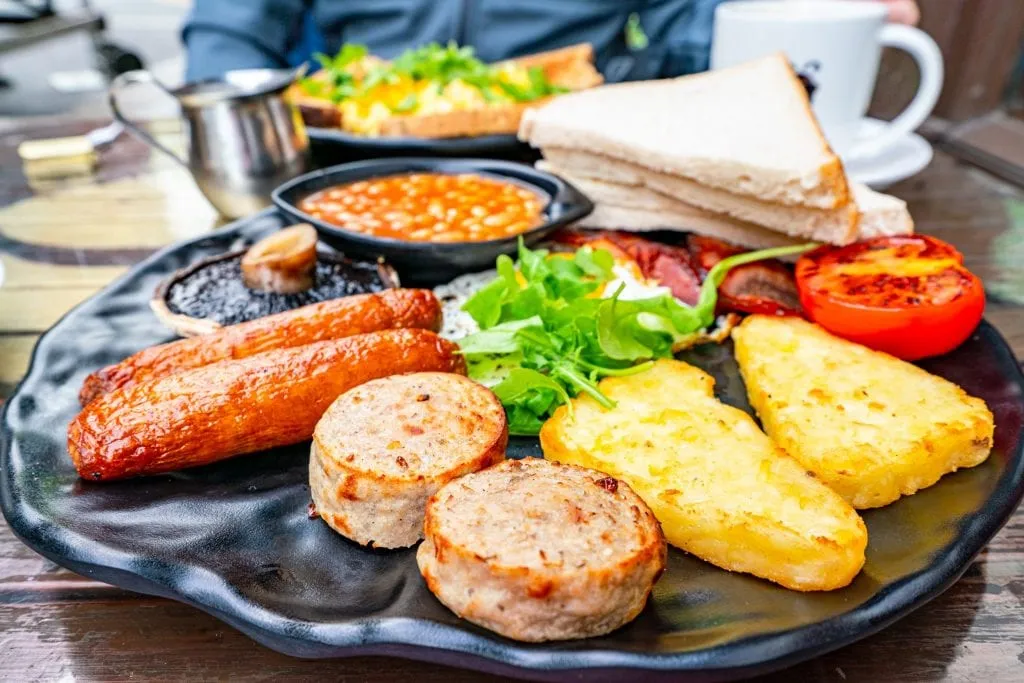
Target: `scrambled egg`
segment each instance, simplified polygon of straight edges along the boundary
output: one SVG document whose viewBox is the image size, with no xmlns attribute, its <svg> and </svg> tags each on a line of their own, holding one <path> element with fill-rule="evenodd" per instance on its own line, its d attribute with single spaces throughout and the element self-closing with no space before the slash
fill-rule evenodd
<svg viewBox="0 0 1024 683">
<path fill-rule="evenodd" d="M 356 97 L 349 98 L 339 103 L 344 130 L 368 136 L 378 135 L 385 120 L 395 116 L 421 116 L 479 109 L 489 106 L 509 104 L 516 101 L 498 85 L 493 85 L 483 90 L 460 79 L 453 80 L 444 86 L 434 81 L 417 81 L 405 75 L 391 82 L 383 83 Z M 529 71 L 506 62 L 498 68 L 498 80 L 513 86 L 530 87 Z"/>
</svg>

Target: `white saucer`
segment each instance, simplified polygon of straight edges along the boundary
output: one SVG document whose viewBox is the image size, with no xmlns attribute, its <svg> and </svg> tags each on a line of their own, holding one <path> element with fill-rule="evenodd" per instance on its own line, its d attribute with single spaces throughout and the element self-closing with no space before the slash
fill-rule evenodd
<svg viewBox="0 0 1024 683">
<path fill-rule="evenodd" d="M 915 175 L 926 167 L 933 157 L 933 151 L 929 143 L 917 133 L 911 133 L 890 146 L 872 155 L 843 161 L 848 177 L 854 181 L 865 184 L 875 189 L 883 189 L 899 181 Z M 878 135 L 886 122 L 871 118 L 865 118 L 861 124 L 860 137 L 869 138 Z"/>
</svg>

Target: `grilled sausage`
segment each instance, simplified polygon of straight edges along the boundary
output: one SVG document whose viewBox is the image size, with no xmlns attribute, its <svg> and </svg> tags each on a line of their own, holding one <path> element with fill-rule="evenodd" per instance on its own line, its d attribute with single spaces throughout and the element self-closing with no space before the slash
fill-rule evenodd
<svg viewBox="0 0 1024 683">
<path fill-rule="evenodd" d="M 342 393 L 369 380 L 395 374 L 420 371 L 465 372 L 465 366 L 456 345 L 427 330 L 387 330 L 288 349 L 279 349 L 243 359 L 224 361 L 117 390 L 93 400 L 68 427 L 68 450 L 81 477 L 92 480 L 107 480 L 160 473 L 210 463 L 239 455 L 310 440 L 315 426 L 327 407 Z"/>
<path fill-rule="evenodd" d="M 145 349 L 116 364 L 100 369 L 87 377 L 78 396 L 83 407 L 100 395 L 141 382 L 225 360 L 243 358 L 274 349 L 294 347 L 321 341 L 392 328 L 420 328 L 438 331 L 441 320 L 441 307 L 434 294 L 428 290 L 408 289 L 392 289 L 378 293 L 349 296 L 308 305 L 289 311 L 226 327 L 210 334 L 184 339 Z"/>
</svg>

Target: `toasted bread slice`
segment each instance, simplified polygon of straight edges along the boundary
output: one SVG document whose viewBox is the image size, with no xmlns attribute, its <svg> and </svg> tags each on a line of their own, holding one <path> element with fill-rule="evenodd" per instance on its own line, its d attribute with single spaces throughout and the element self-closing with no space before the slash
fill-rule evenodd
<svg viewBox="0 0 1024 683">
<path fill-rule="evenodd" d="M 619 160 L 630 161 L 655 172 L 687 179 L 705 186 L 769 202 L 823 209 L 837 209 L 849 203 L 849 191 L 841 162 L 828 145 L 812 113 L 806 91 L 782 53 L 730 68 L 676 79 L 609 85 L 561 97 L 525 117 L 518 136 L 537 148 L 563 147 L 588 150 Z"/>
<path fill-rule="evenodd" d="M 602 182 L 610 182 L 647 189 L 675 201 L 718 215 L 767 228 L 792 237 L 843 245 L 857 240 L 859 215 L 856 205 L 850 201 L 836 209 L 817 209 L 770 202 L 708 186 L 686 178 L 654 171 L 638 163 L 617 160 L 597 153 L 558 147 L 544 148 L 545 159 L 572 176 Z"/>
<path fill-rule="evenodd" d="M 992 448 L 993 416 L 982 400 L 968 396 L 960 387 L 899 359 L 835 337 L 818 326 L 799 319 L 751 316 L 733 331 L 737 359 L 752 403 L 769 435 L 781 447 L 856 508 L 875 508 L 934 484 L 946 473 L 983 463 Z"/>
<path fill-rule="evenodd" d="M 798 244 L 808 237 L 792 236 L 763 226 L 763 221 L 746 221 L 702 209 L 642 185 L 628 184 L 639 179 L 625 171 L 613 173 L 620 182 L 595 179 L 588 176 L 597 175 L 600 171 L 578 173 L 564 169 L 547 160 L 537 161 L 537 167 L 565 178 L 595 202 L 595 210 L 579 222 L 580 227 L 637 230 L 641 231 L 660 229 L 684 230 L 714 237 L 736 244 L 756 249 Z M 904 235 L 913 233 L 914 225 L 905 202 L 889 195 L 878 193 L 863 185 L 854 183 L 851 188 L 860 217 L 857 238 L 862 239 L 882 235 Z M 806 213 L 821 214 L 818 210 L 787 207 L 792 217 L 790 226 L 813 220 L 805 217 Z M 824 235 L 842 234 L 843 226 L 819 231 Z M 577 159 L 586 153 L 568 152 L 567 157 Z M 769 211 L 777 211 L 779 207 L 769 207 Z"/>
<path fill-rule="evenodd" d="M 915 227 L 913 219 L 905 201 L 891 195 L 875 191 L 864 185 L 855 182 L 851 187 L 853 199 L 861 216 L 858 227 L 858 239 L 867 239 L 880 236 L 896 236 L 913 234 Z"/>
<path fill-rule="evenodd" d="M 531 108 L 542 106 L 553 98 L 527 102 L 488 106 L 480 108 L 425 115 L 394 116 L 383 122 L 380 135 L 394 137 L 403 136 L 433 138 L 441 138 L 513 133 L 517 131 L 525 111 Z M 573 90 L 579 90 L 599 85 L 604 79 L 593 65 L 594 53 L 591 44 L 579 44 L 560 49 L 539 53 L 506 61 L 525 68 L 539 67 L 552 84 Z"/>
<path fill-rule="evenodd" d="M 379 135 L 386 137 L 442 138 L 516 133 L 522 117 L 527 108 L 542 106 L 552 97 L 528 102 L 503 104 L 441 113 L 418 115 L 393 115 L 382 123 Z M 593 46 L 584 43 L 506 61 L 527 68 L 540 67 L 551 83 L 574 91 L 592 87 L 603 82 L 603 76 L 595 69 Z M 296 104 L 306 124 L 312 127 L 335 128 L 344 126 L 340 109 L 328 100 L 309 96 L 296 84 L 288 90 L 288 99 Z M 311 78 L 322 77 L 320 72 Z"/>
<path fill-rule="evenodd" d="M 308 127 L 323 128 L 340 128 L 342 124 L 342 115 L 338 106 L 328 99 L 316 97 L 307 94 L 299 83 L 294 83 L 288 89 L 285 94 L 286 99 L 291 102 L 297 107 L 304 122 Z M 320 71 L 309 78 L 323 80 L 327 72 Z"/>
<path fill-rule="evenodd" d="M 338 128 L 342 126 L 342 113 L 338 105 L 327 99 L 312 96 L 306 93 L 299 81 L 289 87 L 285 94 L 286 99 L 295 104 L 307 126 L 319 128 Z M 349 65 L 348 69 L 356 78 L 363 78 L 374 68 L 386 61 L 373 55 L 366 55 L 357 62 Z M 325 81 L 328 77 L 327 70 L 321 70 L 309 77 L 312 81 Z"/>
<path fill-rule="evenodd" d="M 546 458 L 596 469 L 627 482 L 651 507 L 670 543 L 725 569 L 753 574 L 792 589 L 807 591 L 836 589 L 848 584 L 863 566 L 867 535 L 865 525 L 852 508 L 773 444 L 747 413 L 719 402 L 713 394 L 714 379 L 699 369 L 675 360 L 659 360 L 645 373 L 600 381 L 600 389 L 618 404 L 608 411 L 587 395 L 573 400 L 574 416 L 561 406 L 541 430 L 540 440 Z"/>
<path fill-rule="evenodd" d="M 594 87 L 603 83 L 603 77 L 594 66 L 595 55 L 592 44 L 582 43 L 567 47 L 519 57 L 508 61 L 520 67 L 528 69 L 539 66 L 551 83 L 575 91 Z"/>
<path fill-rule="evenodd" d="M 539 106 L 546 100 L 539 100 L 531 102 L 515 103 L 441 113 L 421 115 L 393 116 L 382 122 L 380 135 L 384 137 L 402 137 L 443 138 L 500 134 L 507 134 L 515 131 L 524 112 L 531 107 Z"/>
<path fill-rule="evenodd" d="M 806 241 L 790 237 L 786 235 L 740 222 L 734 223 L 714 217 L 707 218 L 698 214 L 680 213 L 638 208 L 630 208 L 600 203 L 596 203 L 593 212 L 575 225 L 582 228 L 644 232 L 663 230 L 677 230 L 714 237 L 723 241 L 753 250 L 797 245 Z M 797 256 L 782 259 L 794 263 Z"/>
</svg>

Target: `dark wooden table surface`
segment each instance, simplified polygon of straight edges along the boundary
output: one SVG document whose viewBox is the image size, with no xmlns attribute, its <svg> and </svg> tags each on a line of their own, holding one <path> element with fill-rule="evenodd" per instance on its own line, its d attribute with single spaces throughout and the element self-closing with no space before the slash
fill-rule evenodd
<svg viewBox="0 0 1024 683">
<path fill-rule="evenodd" d="M 458 682 L 486 680 L 481 674 L 381 657 L 315 662 L 294 659 L 270 651 L 204 613 L 174 602 L 142 596 L 82 578 L 29 551 L 0 521 L 0 681 L 225 680 L 229 679 L 387 681 L 405 680 Z M 10 125 L 0 133 L 0 258 L 7 276 L 0 288 L 0 398 L 9 393 L 25 369 L 34 339 L 64 312 L 158 246 L 217 228 L 217 220 L 182 170 L 126 138 L 107 153 L 96 175 L 61 181 L 27 180 L 14 151 L 19 140 L 87 131 L 91 123 L 57 122 Z M 1024 512 L 1018 512 L 956 585 L 939 598 L 892 627 L 861 642 L 763 680 L 782 681 L 1024 681 Z M 987 315 L 1022 356 L 1024 350 L 1024 194 L 940 154 L 925 172 L 890 189 L 909 202 L 920 230 L 953 242 L 965 253 L 968 265 L 986 281 L 990 297 Z"/>
</svg>

